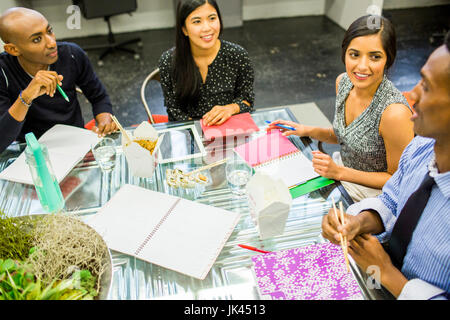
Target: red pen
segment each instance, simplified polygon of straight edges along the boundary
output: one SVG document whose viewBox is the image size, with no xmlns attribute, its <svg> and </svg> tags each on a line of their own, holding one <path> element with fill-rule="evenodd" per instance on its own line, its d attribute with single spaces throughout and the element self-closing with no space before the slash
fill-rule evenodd
<svg viewBox="0 0 450 320">
<path fill-rule="evenodd" d="M 262 253 L 269 253 L 272 251 L 267 251 L 261 250 L 257 248 L 251 246 L 240 244 L 238 244 L 239 247 L 250 250 Z"/>
</svg>

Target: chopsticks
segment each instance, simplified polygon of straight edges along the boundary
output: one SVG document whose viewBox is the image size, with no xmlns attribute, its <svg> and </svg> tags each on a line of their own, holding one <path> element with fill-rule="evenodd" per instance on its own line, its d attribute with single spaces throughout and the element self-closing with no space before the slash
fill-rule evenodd
<svg viewBox="0 0 450 320">
<path fill-rule="evenodd" d="M 129 135 L 124 129 L 121 125 L 117 119 L 114 115 L 111 115 L 112 120 L 113 120 L 123 135 L 127 138 L 129 144 L 133 142 L 132 138 Z"/>
<path fill-rule="evenodd" d="M 347 237 L 342 235 L 342 233 L 339 233 L 339 234 L 341 245 L 344 255 L 347 271 L 350 271 L 348 256 L 347 241 Z M 345 223 L 343 211 L 343 205 L 341 200 L 339 203 L 339 209 L 340 213 L 338 216 L 337 209 L 334 200 L 332 196 L 332 203 L 336 219 L 338 221 L 340 220 L 342 225 L 346 224 Z"/>
<path fill-rule="evenodd" d="M 190 175 L 198 172 L 206 170 L 224 163 L 228 161 L 228 158 L 224 158 L 226 159 L 223 159 L 205 166 L 199 168 L 190 172 L 187 172 L 186 175 Z"/>
</svg>

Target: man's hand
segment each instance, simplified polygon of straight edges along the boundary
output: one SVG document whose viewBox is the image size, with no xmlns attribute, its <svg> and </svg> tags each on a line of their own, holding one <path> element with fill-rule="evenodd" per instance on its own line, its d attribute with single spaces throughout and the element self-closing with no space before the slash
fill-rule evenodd
<svg viewBox="0 0 450 320">
<path fill-rule="evenodd" d="M 111 114 L 104 112 L 106 113 L 101 113 L 99 114 L 95 117 L 97 125 L 92 128 L 92 131 L 98 134 L 99 137 L 102 137 L 106 135 L 114 132 L 118 130 L 117 126 L 111 118 Z"/>
<path fill-rule="evenodd" d="M 377 238 L 369 234 L 363 234 L 356 237 L 351 241 L 349 243 L 349 253 L 358 265 L 362 270 L 366 270 L 370 266 L 375 265 L 379 267 L 381 272 L 382 271 L 393 267 L 391 260 L 389 256 L 384 249 L 380 243 Z"/>
<path fill-rule="evenodd" d="M 347 236 L 347 239 L 349 242 L 357 236 L 359 235 L 361 226 L 360 224 L 359 217 L 350 215 L 344 213 L 345 225 L 343 225 L 336 219 L 336 215 L 333 208 L 331 208 L 328 213 L 328 214 L 323 217 L 322 224 L 322 233 L 323 237 L 327 239 L 331 242 L 335 244 L 340 244 L 340 240 L 339 233 L 342 233 L 343 236 Z M 338 215 L 339 217 L 339 210 Z"/>
<path fill-rule="evenodd" d="M 392 263 L 390 258 L 376 237 L 368 234 L 363 234 L 356 237 L 351 241 L 349 243 L 348 251 L 359 267 L 364 271 L 368 270 L 368 267 L 375 266 L 379 268 L 380 281 L 382 285 L 392 293 L 395 297 L 399 296 L 404 286 L 408 280 Z"/>
<path fill-rule="evenodd" d="M 54 71 L 39 70 L 36 74 L 25 90 L 23 90 L 22 96 L 27 103 L 31 103 L 34 99 L 44 94 L 46 94 L 53 97 L 56 90 L 57 84 L 61 86 L 62 84 L 63 76 L 58 74 Z"/>
<path fill-rule="evenodd" d="M 229 104 L 231 105 L 220 106 L 216 106 L 214 107 L 202 117 L 204 125 L 208 126 L 211 125 L 220 125 L 230 118 L 233 114 L 235 114 L 239 112 L 239 106 L 236 104 Z"/>
</svg>

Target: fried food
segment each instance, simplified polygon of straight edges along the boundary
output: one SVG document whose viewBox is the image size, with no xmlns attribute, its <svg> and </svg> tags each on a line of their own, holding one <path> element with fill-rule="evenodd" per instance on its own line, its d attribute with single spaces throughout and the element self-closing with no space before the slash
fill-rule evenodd
<svg viewBox="0 0 450 320">
<path fill-rule="evenodd" d="M 153 154 L 153 151 L 156 145 L 157 141 L 158 140 L 153 141 L 147 140 L 141 139 L 143 140 L 134 140 L 134 142 L 138 143 L 140 146 L 150 151 L 151 154 Z"/>
</svg>

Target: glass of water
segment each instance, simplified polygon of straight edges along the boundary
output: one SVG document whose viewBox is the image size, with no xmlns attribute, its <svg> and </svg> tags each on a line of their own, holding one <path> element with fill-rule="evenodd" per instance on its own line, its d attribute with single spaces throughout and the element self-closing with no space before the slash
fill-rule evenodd
<svg viewBox="0 0 450 320">
<path fill-rule="evenodd" d="M 111 171 L 115 166 L 116 160 L 116 156 L 115 141 L 110 138 L 104 138 L 97 143 L 92 145 L 91 149 L 95 159 L 99 165 L 102 171 Z"/>
<path fill-rule="evenodd" d="M 226 176 L 229 188 L 231 189 L 232 193 L 238 195 L 242 195 L 246 193 L 245 188 L 252 175 L 252 169 L 243 159 L 235 158 L 228 161 L 226 165 Z"/>
</svg>

